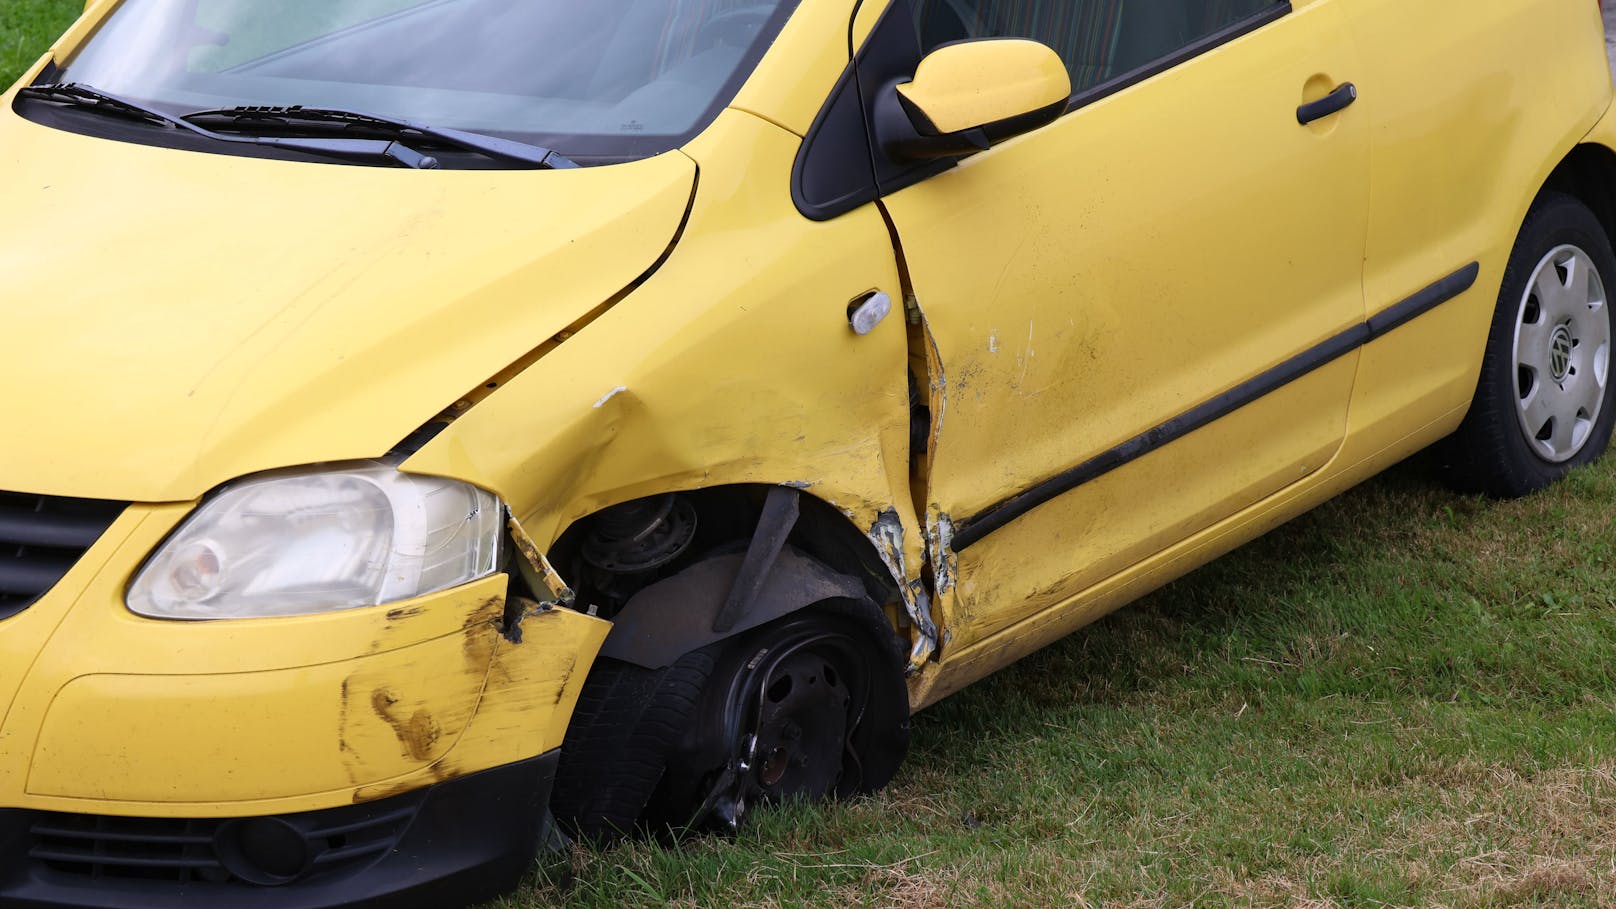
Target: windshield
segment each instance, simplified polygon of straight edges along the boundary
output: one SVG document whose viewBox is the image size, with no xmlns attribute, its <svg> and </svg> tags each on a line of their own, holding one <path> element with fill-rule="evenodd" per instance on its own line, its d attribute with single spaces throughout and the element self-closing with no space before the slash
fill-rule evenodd
<svg viewBox="0 0 1616 909">
<path fill-rule="evenodd" d="M 350 110 L 543 144 L 571 157 L 617 160 L 657 154 L 688 142 L 730 100 L 797 0 L 275 0 L 126 0 L 52 79 L 85 84 L 175 113 L 244 105 L 299 106 Z"/>
</svg>

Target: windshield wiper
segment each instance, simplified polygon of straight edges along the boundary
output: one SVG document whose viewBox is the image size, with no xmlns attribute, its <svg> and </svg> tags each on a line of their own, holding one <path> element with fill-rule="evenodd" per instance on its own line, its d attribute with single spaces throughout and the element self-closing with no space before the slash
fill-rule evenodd
<svg viewBox="0 0 1616 909">
<path fill-rule="evenodd" d="M 18 90 L 17 97 L 31 98 L 65 104 L 86 109 L 99 110 L 121 116 L 143 121 L 177 126 L 175 118 L 137 103 L 105 93 L 86 85 L 75 83 L 64 83 L 26 86 Z"/>
<path fill-rule="evenodd" d="M 577 168 L 577 164 L 551 149 L 488 135 L 351 111 L 325 108 L 245 106 L 225 109 L 202 111 L 186 115 L 183 119 L 189 122 L 223 123 L 234 129 L 261 127 L 295 130 L 326 127 L 377 132 L 396 138 L 418 137 L 429 142 L 537 168 L 560 169 Z"/>
<path fill-rule="evenodd" d="M 25 87 L 19 90 L 18 97 L 36 99 L 153 123 L 183 130 L 218 142 L 278 147 L 318 154 L 375 159 L 388 159 L 411 168 L 430 169 L 438 166 L 438 161 L 396 140 L 386 139 L 308 138 L 290 137 L 259 137 L 221 134 L 207 129 L 138 102 L 102 91 L 84 83 L 60 83 Z"/>
</svg>

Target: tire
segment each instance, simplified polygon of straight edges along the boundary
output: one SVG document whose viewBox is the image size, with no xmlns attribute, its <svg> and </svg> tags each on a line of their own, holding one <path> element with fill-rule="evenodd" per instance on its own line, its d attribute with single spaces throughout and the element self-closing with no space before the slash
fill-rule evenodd
<svg viewBox="0 0 1616 909">
<path fill-rule="evenodd" d="M 1547 192 L 1533 205 L 1512 252 L 1492 324 L 1473 403 L 1459 430 L 1444 444 L 1448 479 L 1457 490 L 1515 499 L 1543 489 L 1577 468 L 1592 463 L 1606 452 L 1616 417 L 1616 384 L 1611 381 L 1610 362 L 1616 319 L 1605 295 L 1616 283 L 1616 260 L 1603 227 L 1588 207 L 1572 196 Z"/>
<path fill-rule="evenodd" d="M 557 822 L 572 837 L 602 845 L 615 843 L 633 832 L 665 773 L 667 757 L 685 733 L 716 659 L 710 648 L 688 654 L 667 669 L 651 670 L 607 658 L 599 658 L 586 680 L 563 743 L 551 803 Z"/>
<path fill-rule="evenodd" d="M 597 843 L 611 843 L 634 831 L 738 830 L 747 808 L 758 803 L 848 797 L 878 790 L 892 779 L 908 747 L 909 718 L 900 647 L 880 611 L 870 604 L 814 608 L 687 655 L 659 672 L 603 658 L 587 679 L 563 747 L 551 809 L 570 834 Z M 769 696 L 795 687 L 814 696 L 783 698 L 759 708 Z"/>
</svg>

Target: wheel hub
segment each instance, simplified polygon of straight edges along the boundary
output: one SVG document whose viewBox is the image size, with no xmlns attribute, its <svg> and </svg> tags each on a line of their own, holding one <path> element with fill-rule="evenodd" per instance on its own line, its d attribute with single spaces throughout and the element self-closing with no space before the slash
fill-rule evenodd
<svg viewBox="0 0 1616 909">
<path fill-rule="evenodd" d="M 862 773 L 849 741 L 864 714 L 870 681 L 856 645 L 846 634 L 798 630 L 761 649 L 747 662 L 729 693 L 732 699 L 714 719 L 728 717 L 739 721 L 732 733 L 736 749 L 727 766 L 711 782 L 712 787 L 698 815 L 734 831 L 747 811 L 757 804 L 819 799 L 836 795 L 850 780 L 856 784 Z"/>
<path fill-rule="evenodd" d="M 762 691 L 757 734 L 759 753 L 764 755 L 755 774 L 760 796 L 777 800 L 797 797 L 818 798 L 832 791 L 841 771 L 841 758 L 848 725 L 847 711 L 852 700 L 839 675 L 824 654 L 809 649 L 782 661 L 768 677 Z"/>
</svg>

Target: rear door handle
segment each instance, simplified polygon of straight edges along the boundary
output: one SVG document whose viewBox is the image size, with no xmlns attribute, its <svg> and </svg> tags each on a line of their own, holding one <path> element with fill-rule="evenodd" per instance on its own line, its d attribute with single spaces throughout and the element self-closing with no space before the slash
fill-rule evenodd
<svg viewBox="0 0 1616 909">
<path fill-rule="evenodd" d="M 1316 101 L 1302 105 L 1297 110 L 1297 120 L 1302 125 L 1307 125 L 1340 112 L 1353 104 L 1358 99 L 1358 90 L 1352 82 L 1343 84 L 1328 95 Z"/>
</svg>

